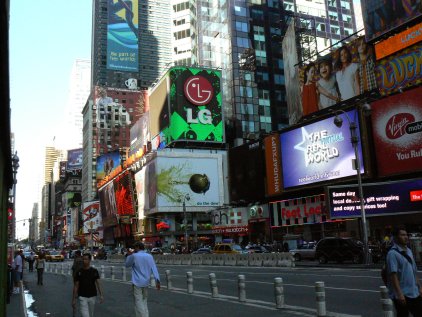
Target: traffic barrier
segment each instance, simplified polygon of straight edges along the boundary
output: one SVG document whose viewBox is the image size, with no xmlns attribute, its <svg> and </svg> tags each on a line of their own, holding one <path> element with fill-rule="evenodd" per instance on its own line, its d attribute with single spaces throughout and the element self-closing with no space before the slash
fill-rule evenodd
<svg viewBox="0 0 422 317">
<path fill-rule="evenodd" d="M 249 255 L 249 266 L 262 266 L 262 259 L 261 254 L 255 253 L 253 253 Z"/>
<path fill-rule="evenodd" d="M 250 255 L 246 254 L 236 254 L 236 266 L 248 266 L 248 256 Z"/>
<path fill-rule="evenodd" d="M 110 269 L 111 279 L 114 280 L 115 280 L 114 266 L 111 266 Z"/>
<path fill-rule="evenodd" d="M 201 254 L 192 254 L 191 261 L 191 265 L 202 265 L 202 260 L 203 258 Z"/>
<path fill-rule="evenodd" d="M 61 263 L 61 274 L 64 275 L 65 274 L 64 271 L 64 265 L 65 264 Z"/>
<path fill-rule="evenodd" d="M 181 265 L 182 263 L 182 257 L 184 257 L 184 255 L 179 254 L 177 255 L 173 255 L 173 263 L 171 264 L 177 265 Z"/>
<path fill-rule="evenodd" d="M 274 279 L 274 292 L 275 298 L 276 308 L 279 309 L 283 308 L 285 304 L 284 293 L 283 281 L 282 278 L 278 278 L 280 277 Z"/>
<path fill-rule="evenodd" d="M 70 264 L 66 265 L 68 266 L 68 275 L 72 276 L 70 275 L 72 275 L 72 271 L 71 266 Z"/>
<path fill-rule="evenodd" d="M 225 254 L 215 254 L 214 256 L 213 254 L 212 265 L 220 265 L 220 266 L 224 265 L 225 259 Z"/>
<path fill-rule="evenodd" d="M 192 259 L 191 260 L 191 256 L 190 254 L 188 255 L 182 256 L 181 260 L 181 264 L 184 265 L 191 265 Z"/>
<path fill-rule="evenodd" d="M 324 282 L 318 281 L 320 282 L 315 282 L 316 301 L 317 307 L 317 316 L 320 317 L 326 316 L 326 311 L 325 292 L 325 286 Z"/>
<path fill-rule="evenodd" d="M 101 265 L 100 270 L 100 278 L 103 279 L 105 278 L 104 265 Z"/>
<path fill-rule="evenodd" d="M 156 282 L 155 278 L 153 274 L 151 274 L 150 277 L 150 286 L 154 288 L 155 286 L 156 288 Z"/>
<path fill-rule="evenodd" d="M 216 277 L 215 273 L 210 273 L 209 276 L 210 285 L 211 289 L 211 294 L 213 298 L 218 297 L 218 290 Z"/>
<path fill-rule="evenodd" d="M 122 280 L 125 281 L 127 280 L 126 273 L 126 267 L 124 266 L 122 266 Z"/>
<path fill-rule="evenodd" d="M 245 275 L 238 275 L 238 292 L 239 302 L 246 302 L 246 290 L 245 279 Z"/>
<path fill-rule="evenodd" d="M 394 317 L 393 303 L 389 296 L 387 287 L 383 286 L 380 286 L 381 303 L 382 309 L 383 314 L 381 315 L 384 317 Z"/>
<path fill-rule="evenodd" d="M 213 259 L 214 255 L 212 254 L 205 254 L 204 256 L 203 254 L 202 261 L 202 265 L 213 265 Z"/>
<path fill-rule="evenodd" d="M 275 267 L 277 264 L 277 254 L 275 253 L 264 253 L 263 255 L 262 253 L 263 263 L 262 265 L 266 267 Z"/>
<path fill-rule="evenodd" d="M 278 257 L 277 266 L 286 267 L 295 267 L 295 264 L 293 255 L 288 252 L 284 252 L 282 253 L 278 253 Z"/>
<path fill-rule="evenodd" d="M 236 266 L 237 261 L 236 260 L 236 254 L 227 254 L 225 258 L 225 259 L 224 265 L 232 266 Z"/>
<path fill-rule="evenodd" d="M 186 273 L 187 277 L 187 293 L 192 294 L 193 292 L 193 277 L 192 272 L 188 272 Z"/>
<path fill-rule="evenodd" d="M 167 270 L 165 271 L 167 284 L 167 289 L 170 290 L 172 289 L 172 285 L 171 274 L 170 270 Z"/>
</svg>

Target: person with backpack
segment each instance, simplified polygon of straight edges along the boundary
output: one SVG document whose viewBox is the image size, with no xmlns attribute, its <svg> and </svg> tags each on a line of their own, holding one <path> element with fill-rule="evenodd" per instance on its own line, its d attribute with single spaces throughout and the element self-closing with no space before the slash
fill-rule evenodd
<svg viewBox="0 0 422 317">
<path fill-rule="evenodd" d="M 415 317 L 422 317 L 422 284 L 417 277 L 417 267 L 411 250 L 407 247 L 409 240 L 406 229 L 402 227 L 398 227 L 393 233 L 394 239 L 394 243 L 390 250 L 388 251 L 386 259 L 387 283 L 390 298 L 393 300 L 397 314 L 397 317 L 408 317 L 410 312 Z"/>
</svg>

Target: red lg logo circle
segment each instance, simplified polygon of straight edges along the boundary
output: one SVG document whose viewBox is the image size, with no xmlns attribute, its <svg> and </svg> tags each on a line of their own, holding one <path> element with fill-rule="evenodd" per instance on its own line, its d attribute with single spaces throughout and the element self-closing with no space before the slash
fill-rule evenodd
<svg viewBox="0 0 422 317">
<path fill-rule="evenodd" d="M 205 78 L 201 76 L 192 76 L 185 81 L 184 88 L 184 92 L 187 99 L 192 103 L 198 106 L 204 105 L 210 102 L 213 97 L 214 93 L 212 86 L 209 81 Z"/>
</svg>

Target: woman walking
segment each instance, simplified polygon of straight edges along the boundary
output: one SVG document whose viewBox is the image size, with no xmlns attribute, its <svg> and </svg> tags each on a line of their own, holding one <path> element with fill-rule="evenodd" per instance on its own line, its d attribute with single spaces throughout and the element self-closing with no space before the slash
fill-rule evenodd
<svg viewBox="0 0 422 317">
<path fill-rule="evenodd" d="M 43 276 L 45 265 L 45 257 L 44 253 L 40 253 L 37 259 L 36 260 L 35 266 L 37 270 L 37 285 L 43 285 Z"/>
</svg>

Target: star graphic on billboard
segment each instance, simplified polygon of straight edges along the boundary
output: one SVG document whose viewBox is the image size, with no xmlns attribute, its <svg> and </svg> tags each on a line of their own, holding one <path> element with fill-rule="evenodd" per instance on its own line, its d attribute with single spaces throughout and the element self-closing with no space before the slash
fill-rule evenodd
<svg viewBox="0 0 422 317">
<path fill-rule="evenodd" d="M 301 128 L 302 136 L 302 141 L 294 146 L 295 151 L 296 150 L 303 151 L 304 153 L 305 166 L 308 166 L 308 161 L 309 163 L 307 152 L 308 154 L 307 147 L 307 143 L 310 138 L 310 136 L 304 127 Z"/>
</svg>

